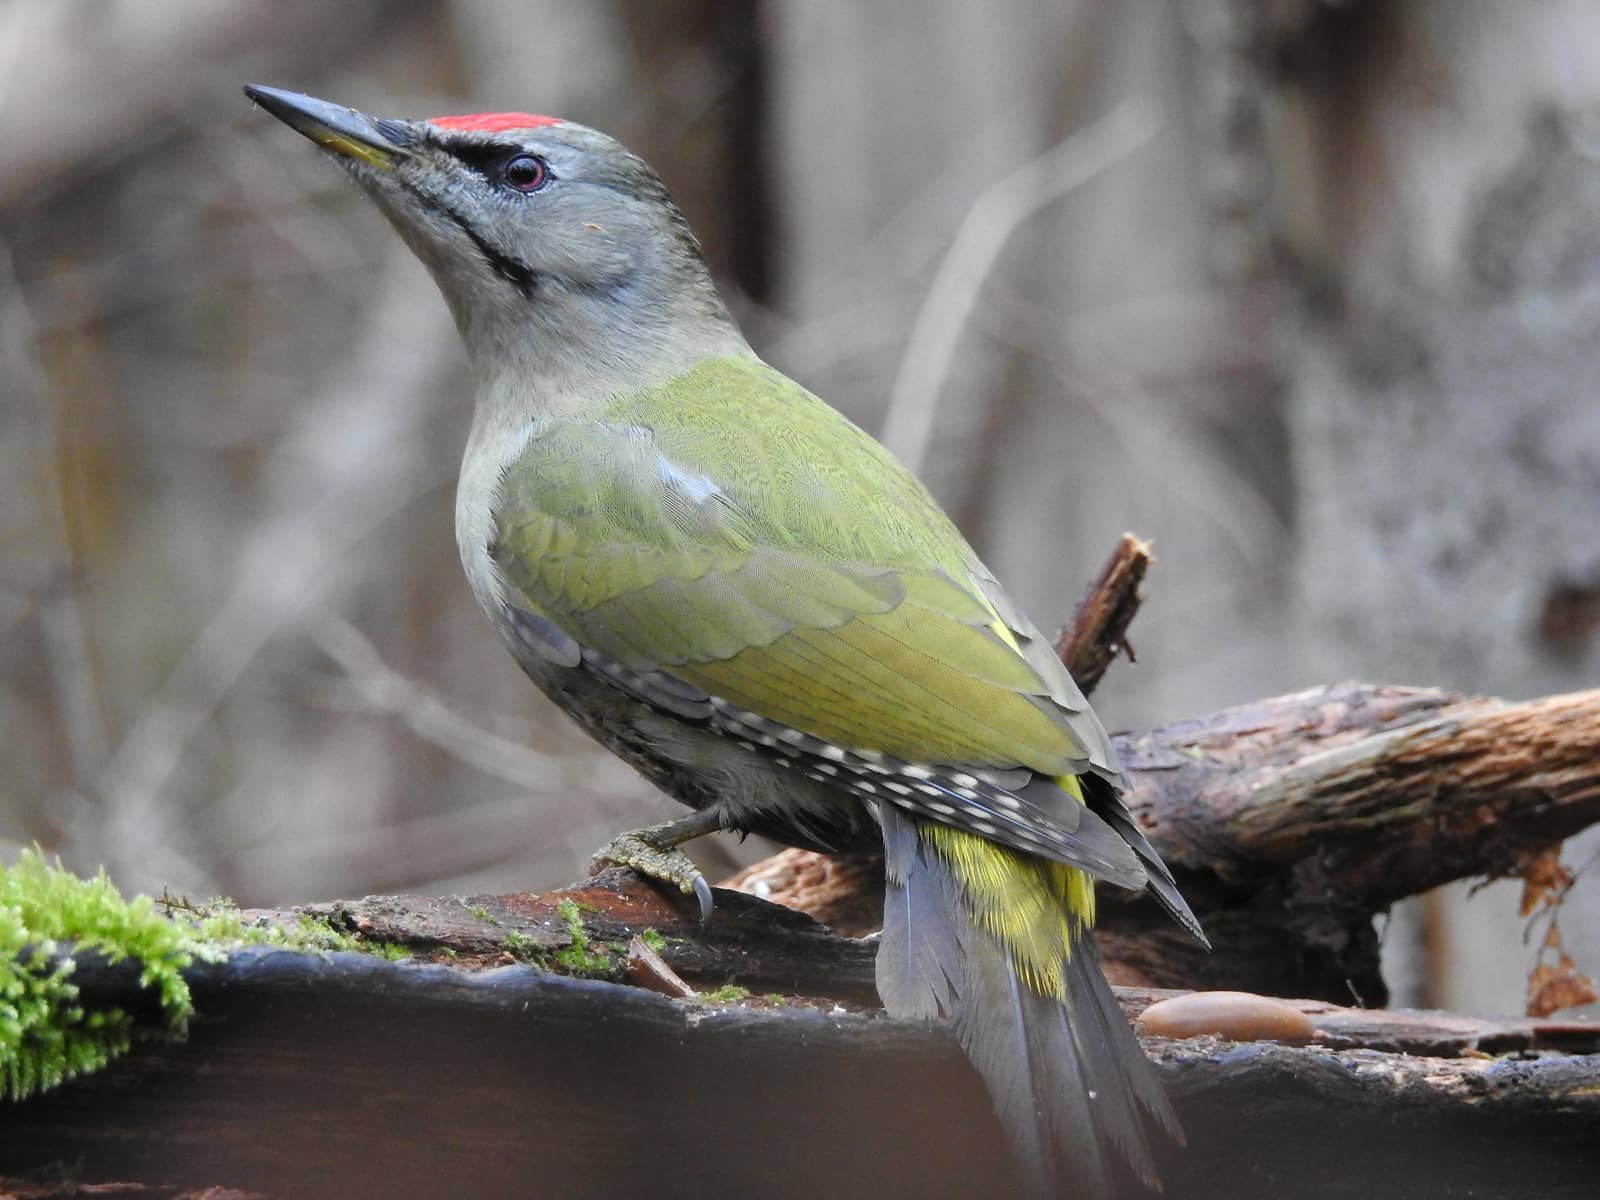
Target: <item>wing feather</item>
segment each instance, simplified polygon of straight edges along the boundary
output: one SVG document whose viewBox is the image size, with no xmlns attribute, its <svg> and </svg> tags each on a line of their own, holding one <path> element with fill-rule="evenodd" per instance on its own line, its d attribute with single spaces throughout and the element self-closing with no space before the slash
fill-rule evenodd
<svg viewBox="0 0 1600 1200">
<path fill-rule="evenodd" d="M 1142 846 L 1127 850 L 1121 823 L 1086 812 L 1080 788 L 1061 789 L 1053 781 L 1089 771 L 1115 782 L 1120 776 L 1109 740 L 1048 644 L 1010 601 L 923 487 L 875 442 L 802 389 L 751 357 L 716 360 L 662 387 L 614 398 L 601 414 L 542 422 L 503 479 L 492 554 L 509 584 L 513 602 L 543 623 L 529 645 L 552 661 L 569 662 L 576 644 L 586 666 L 675 713 L 709 714 L 713 727 L 735 709 L 755 721 L 754 743 L 804 747 L 802 770 L 855 762 L 852 788 L 1134 887 L 1144 882 Z M 874 775 L 912 789 L 910 796 L 875 787 Z M 752 728 L 728 717 L 730 735 Z"/>
</svg>

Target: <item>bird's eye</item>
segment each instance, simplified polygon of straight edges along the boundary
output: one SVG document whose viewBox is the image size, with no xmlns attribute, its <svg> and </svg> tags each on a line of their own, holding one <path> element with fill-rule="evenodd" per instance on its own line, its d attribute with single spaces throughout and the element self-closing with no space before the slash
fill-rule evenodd
<svg viewBox="0 0 1600 1200">
<path fill-rule="evenodd" d="M 506 185 L 520 192 L 528 193 L 538 190 L 548 181 L 549 173 L 546 163 L 542 158 L 529 154 L 518 154 L 505 161 L 501 168 L 501 177 Z"/>
</svg>

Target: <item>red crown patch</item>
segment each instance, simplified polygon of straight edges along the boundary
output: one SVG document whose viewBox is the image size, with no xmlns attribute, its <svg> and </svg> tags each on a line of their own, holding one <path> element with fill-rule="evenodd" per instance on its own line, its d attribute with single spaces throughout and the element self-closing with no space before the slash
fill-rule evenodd
<svg viewBox="0 0 1600 1200">
<path fill-rule="evenodd" d="M 482 113 L 429 118 L 430 123 L 441 128 L 454 131 L 491 133 L 519 129 L 558 125 L 563 123 L 559 118 L 523 113 Z"/>
</svg>

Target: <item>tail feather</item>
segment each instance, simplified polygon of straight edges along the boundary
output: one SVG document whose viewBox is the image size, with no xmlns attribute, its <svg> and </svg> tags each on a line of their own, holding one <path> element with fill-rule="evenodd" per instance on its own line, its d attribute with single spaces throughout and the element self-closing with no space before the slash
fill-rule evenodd
<svg viewBox="0 0 1600 1200">
<path fill-rule="evenodd" d="M 1037 1115 L 1048 1130 L 1047 1149 L 1033 1175 L 1044 1172 L 1042 1179 L 1030 1182 L 1036 1195 L 1063 1195 L 1062 1181 L 1071 1180 L 1071 1195 L 1094 1198 L 1111 1195 L 1111 1167 L 1097 1113 L 1103 1092 L 1116 1090 L 1115 1077 L 1098 1080 L 1084 1068 L 1065 1009 L 1052 998 L 1037 994 L 1016 978 L 1014 970 L 1010 999 L 1018 1016 L 1030 1028 L 1031 1069 L 1035 1079 Z M 1002 1125 L 1022 1117 L 1001 1112 Z"/>
<path fill-rule="evenodd" d="M 987 937 L 979 944 L 969 938 L 966 988 L 955 1026 L 961 1045 L 989 1091 L 993 1107 L 1027 1183 L 1029 1195 L 1044 1196 L 1058 1192 L 1062 1174 L 1059 1144 L 1063 1134 L 1085 1148 L 1073 1166 L 1073 1175 L 1087 1184 L 1086 1195 L 1102 1195 L 1105 1190 L 1105 1168 L 1098 1141 L 1092 1136 L 1089 1115 L 1080 1090 L 1051 1078 L 1050 1063 L 1070 1062 L 1071 1042 L 1057 1042 L 1034 1002 L 1040 999 L 1023 984 L 1004 954 Z M 969 925 L 966 933 L 983 936 Z"/>
<path fill-rule="evenodd" d="M 896 1016 L 919 1019 L 953 1016 L 964 962 L 957 925 L 960 904 L 948 872 L 930 872 L 922 860 L 927 852 L 920 844 L 915 820 L 893 805 L 881 806 L 886 882 L 883 931 L 875 964 L 877 989 L 887 1011 Z"/>
<path fill-rule="evenodd" d="M 1056 971 L 1059 987 L 1040 989 L 1037 964 L 1020 966 L 1004 935 L 984 914 L 971 882 L 922 835 L 922 823 L 883 806 L 887 886 L 885 924 L 878 960 L 879 991 L 890 1014 L 910 1018 L 953 1014 L 960 1043 L 987 1086 L 997 1114 L 1035 1196 L 1059 1195 L 1066 1186 L 1075 1194 L 1094 1197 L 1110 1194 L 1109 1146 L 1150 1186 L 1159 1189 L 1148 1131 L 1153 1123 L 1179 1138 L 1176 1119 L 1157 1079 L 1105 980 L 1086 923 L 1064 945 Z"/>
<path fill-rule="evenodd" d="M 1091 780 L 1085 796 L 1089 809 L 1120 835 L 1131 848 L 1145 869 L 1148 879 L 1146 887 L 1159 906 L 1201 945 L 1208 950 L 1212 947 L 1197 918 L 1181 894 L 1169 869 L 1150 843 L 1114 788 L 1098 780 Z"/>
<path fill-rule="evenodd" d="M 1076 947 L 1065 968 L 1067 985 L 1063 1016 L 1076 1045 L 1086 1079 L 1106 1082 L 1111 1086 L 1095 1094 L 1100 1129 L 1148 1186 L 1160 1188 L 1146 1132 L 1152 1118 L 1173 1140 L 1182 1143 L 1183 1134 L 1162 1085 L 1126 1019 L 1101 969 L 1098 951 L 1088 935 Z"/>
</svg>

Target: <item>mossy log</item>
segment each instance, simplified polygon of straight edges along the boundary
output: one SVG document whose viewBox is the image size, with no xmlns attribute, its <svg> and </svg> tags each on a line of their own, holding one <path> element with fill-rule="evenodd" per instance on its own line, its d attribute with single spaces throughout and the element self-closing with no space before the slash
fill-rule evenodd
<svg viewBox="0 0 1600 1200">
<path fill-rule="evenodd" d="M 135 1181 L 147 1188 L 217 1186 L 256 1196 L 551 1196 L 982 1197 L 1015 1194 L 1016 1180 L 982 1090 L 945 1026 L 892 1021 L 866 1005 L 811 994 L 724 1002 L 673 1000 L 627 984 L 572 978 L 520 963 L 482 969 L 362 955 L 251 950 L 189 972 L 199 1017 L 183 1043 L 146 1042 L 104 1071 L 11 1106 L 0 1124 L 0 1175 Z M 1407 1197 L 1585 1198 L 1593 1194 L 1594 1130 L 1600 1126 L 1600 1024 L 1472 1021 L 1442 1014 L 1364 1012 L 1299 1002 L 1313 1030 L 1309 1044 L 1145 1038 L 1189 1135 L 1188 1150 L 1168 1149 L 1161 1164 L 1172 1195 L 1234 1199 L 1373 1195 L 1403 1177 Z M 441 959 L 456 929 L 496 929 L 457 902 L 389 900 L 340 907 L 350 927 L 421 939 Z M 871 948 L 836 937 L 801 915 L 724 892 L 717 924 L 772 928 L 778 941 L 865 965 Z M 586 886 L 584 898 L 666 929 L 669 952 L 692 923 L 672 925 L 673 906 L 648 887 L 618 873 Z M 494 918 L 556 949 L 571 935 L 557 895 L 503 897 Z M 140 1006 L 136 967 L 87 962 L 79 981 L 98 1000 Z M 456 953 L 480 964 L 502 953 L 478 933 Z M 1122 988 L 1122 1002 L 1135 1015 L 1160 994 Z M 720 948 L 716 973 L 741 960 L 738 936 Z M 700 950 L 672 951 L 686 970 Z M 585 913 L 590 937 L 603 927 Z"/>
</svg>

